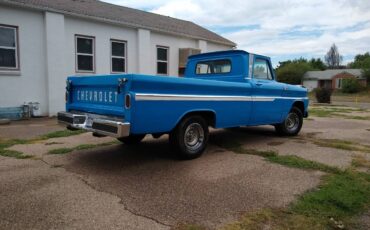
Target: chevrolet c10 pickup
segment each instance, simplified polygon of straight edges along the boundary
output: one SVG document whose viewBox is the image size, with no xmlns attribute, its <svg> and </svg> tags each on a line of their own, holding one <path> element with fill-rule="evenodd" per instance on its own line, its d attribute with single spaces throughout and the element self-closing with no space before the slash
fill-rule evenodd
<svg viewBox="0 0 370 230">
<path fill-rule="evenodd" d="M 297 135 L 301 129 L 303 122 L 303 118 L 308 116 L 307 110 L 308 104 L 307 89 L 299 86 L 277 82 L 270 58 L 265 56 L 254 54 L 239 50 L 231 50 L 193 55 L 189 57 L 184 77 L 151 76 L 135 74 L 128 74 L 89 76 L 83 77 L 75 76 L 67 78 L 66 95 L 66 112 L 58 112 L 58 121 L 73 129 L 83 129 L 92 132 L 94 136 L 112 136 L 126 144 L 138 144 L 148 133 L 157 138 L 165 134 L 169 134 L 169 141 L 174 153 L 183 159 L 192 159 L 202 155 L 207 145 L 209 134 L 209 127 L 218 128 L 226 128 L 244 126 L 273 125 L 278 133 L 282 135 Z"/>
</svg>

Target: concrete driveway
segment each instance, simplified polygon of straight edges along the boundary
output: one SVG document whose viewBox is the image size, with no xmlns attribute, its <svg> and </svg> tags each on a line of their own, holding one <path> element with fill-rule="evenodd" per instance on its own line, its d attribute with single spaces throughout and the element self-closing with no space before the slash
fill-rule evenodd
<svg viewBox="0 0 370 230">
<path fill-rule="evenodd" d="M 329 138 L 348 139 L 364 144 L 364 140 L 370 140 L 370 122 L 347 119 L 316 118 L 306 121 L 301 135 L 295 138 L 282 138 L 275 135 L 272 127 L 242 128 L 230 130 L 212 130 L 210 145 L 207 151 L 201 158 L 190 161 L 176 161 L 168 147 L 166 135 L 157 141 L 148 136 L 140 146 L 130 147 L 119 144 L 68 153 L 63 155 L 46 154 L 51 148 L 69 147 L 87 143 L 112 142 L 112 138 L 94 139 L 90 134 L 45 140 L 34 144 L 13 146 L 11 149 L 37 156 L 36 158 L 19 160 L 0 156 L 0 229 L 164 229 L 174 228 L 180 224 L 196 224 L 214 229 L 236 220 L 241 214 L 263 208 L 276 208 L 285 207 L 304 192 L 317 186 L 323 173 L 318 171 L 312 171 L 290 168 L 265 161 L 262 157 L 235 153 L 220 147 L 222 143 L 238 141 L 245 148 L 276 151 L 280 154 L 292 154 L 327 164 L 344 168 L 350 166 L 353 154 L 361 154 L 357 152 L 319 146 L 312 141 Z M 349 126 L 351 131 L 339 132 Z"/>
</svg>

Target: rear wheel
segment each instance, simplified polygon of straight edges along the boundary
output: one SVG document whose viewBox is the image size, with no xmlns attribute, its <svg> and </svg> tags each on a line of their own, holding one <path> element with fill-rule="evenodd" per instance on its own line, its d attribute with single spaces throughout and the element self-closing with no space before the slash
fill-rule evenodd
<svg viewBox="0 0 370 230">
<path fill-rule="evenodd" d="M 176 153 L 179 158 L 184 159 L 193 159 L 199 157 L 204 151 L 207 145 L 209 133 L 208 126 L 207 122 L 200 116 L 191 116 L 182 120 L 174 130 L 170 134 L 170 143 L 172 148 Z"/>
<path fill-rule="evenodd" d="M 118 138 L 117 139 L 127 145 L 133 145 L 138 144 L 143 140 L 146 135 L 145 134 L 141 134 L 139 135 L 130 135 L 126 137 Z"/>
<path fill-rule="evenodd" d="M 293 107 L 284 120 L 281 124 L 274 125 L 277 132 L 281 135 L 289 136 L 293 136 L 297 135 L 300 131 L 302 127 L 303 123 L 303 115 L 301 111 L 301 110 L 296 107 Z"/>
</svg>

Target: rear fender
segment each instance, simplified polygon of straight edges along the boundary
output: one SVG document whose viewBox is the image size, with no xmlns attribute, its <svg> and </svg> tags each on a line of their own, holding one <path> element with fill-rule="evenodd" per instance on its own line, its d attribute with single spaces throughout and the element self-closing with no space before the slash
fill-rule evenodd
<svg viewBox="0 0 370 230">
<path fill-rule="evenodd" d="M 185 118 L 192 115 L 199 115 L 205 118 L 209 125 L 209 126 L 216 127 L 217 120 L 216 117 L 216 112 L 213 110 L 206 109 L 202 110 L 197 109 L 193 110 L 187 111 L 180 116 L 176 123 L 172 128 L 171 130 L 175 129 L 178 124 Z"/>
</svg>

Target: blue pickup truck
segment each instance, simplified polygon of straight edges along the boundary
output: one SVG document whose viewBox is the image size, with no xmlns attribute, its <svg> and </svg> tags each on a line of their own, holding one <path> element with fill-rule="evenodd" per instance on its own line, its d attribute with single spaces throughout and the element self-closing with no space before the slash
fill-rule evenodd
<svg viewBox="0 0 370 230">
<path fill-rule="evenodd" d="M 278 133 L 282 135 L 296 135 L 301 129 L 304 117 L 308 116 L 307 109 L 308 105 L 307 90 L 302 87 L 277 82 L 269 57 L 250 53 L 239 50 L 231 50 L 194 55 L 189 57 L 184 77 L 149 76 L 136 74 L 108 75 L 81 77 L 71 77 L 67 78 L 66 97 L 66 111 L 58 113 L 58 121 L 65 124 L 70 128 L 84 129 L 92 132 L 96 136 L 112 136 L 126 144 L 138 144 L 148 133 L 157 138 L 164 134 L 169 134 L 169 140 L 175 154 L 184 159 L 192 159 L 200 156 L 205 149 L 208 141 L 209 127 L 218 128 L 223 128 L 243 126 L 273 125 Z"/>
</svg>

